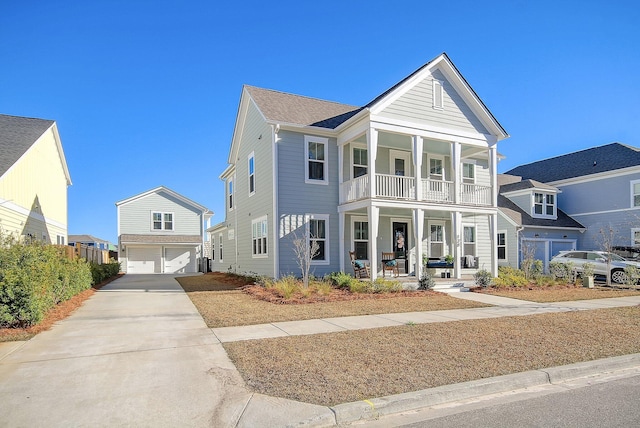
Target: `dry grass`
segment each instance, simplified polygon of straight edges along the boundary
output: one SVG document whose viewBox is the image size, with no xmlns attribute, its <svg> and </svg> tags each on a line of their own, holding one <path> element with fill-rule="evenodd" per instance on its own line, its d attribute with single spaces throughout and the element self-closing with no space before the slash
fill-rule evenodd
<svg viewBox="0 0 640 428">
<path fill-rule="evenodd" d="M 541 303 L 596 299 L 635 296 L 640 296 L 640 290 L 618 289 L 603 287 L 599 287 L 591 289 L 578 286 L 568 286 L 566 287 L 556 287 L 550 288 L 546 287 L 516 288 L 498 288 L 478 289 L 474 291 L 500 296 Z"/>
<path fill-rule="evenodd" d="M 229 343 L 224 345 L 229 355 L 249 386 L 258 392 L 321 405 L 331 405 L 406 392 L 477 379 L 614 356 L 640 352 L 640 307 L 633 307 L 491 319 L 415 325 L 307 336 L 300 336 Z"/>
</svg>

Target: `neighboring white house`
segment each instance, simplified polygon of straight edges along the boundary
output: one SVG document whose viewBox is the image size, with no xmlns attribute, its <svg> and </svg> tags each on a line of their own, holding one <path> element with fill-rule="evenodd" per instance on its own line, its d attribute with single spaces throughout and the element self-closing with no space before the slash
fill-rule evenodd
<svg viewBox="0 0 640 428">
<path fill-rule="evenodd" d="M 0 229 L 2 233 L 11 234 L 49 243 L 63 245 L 67 243 L 68 224 L 67 189 L 71 181 L 57 126 L 56 121 L 5 115 L 0 115 Z"/>
<path fill-rule="evenodd" d="M 205 207 L 163 186 L 161 186 L 116 203 L 117 211 L 119 259 L 122 271 L 126 273 L 186 273 L 197 272 L 200 260 L 203 256 L 203 249 L 206 223 L 213 213 Z"/>
<path fill-rule="evenodd" d="M 434 259 L 454 255 L 454 277 L 484 268 L 496 275 L 498 265 L 495 241 L 497 224 L 497 142 L 509 136 L 448 57 L 443 53 L 364 106 L 353 106 L 249 86 L 243 86 L 226 169 L 219 177 L 225 182 L 225 221 L 209 228 L 215 270 L 257 273 L 275 277 L 288 274 L 300 274 L 295 255 L 295 242 L 317 242 L 319 250 L 312 263 L 315 276 L 337 271 L 351 271 L 349 251 L 371 264 L 373 278 L 380 273 L 382 252 L 393 252 L 401 274 L 420 274 L 423 257 Z"/>
</svg>

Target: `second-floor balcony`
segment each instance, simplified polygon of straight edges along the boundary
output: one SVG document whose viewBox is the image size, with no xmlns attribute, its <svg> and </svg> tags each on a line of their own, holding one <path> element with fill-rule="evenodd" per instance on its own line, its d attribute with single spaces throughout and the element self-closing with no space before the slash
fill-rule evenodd
<svg viewBox="0 0 640 428">
<path fill-rule="evenodd" d="M 341 184 L 340 199 L 341 204 L 369 198 L 389 199 L 403 201 L 415 201 L 433 203 L 470 205 L 481 206 L 492 206 L 492 192 L 490 186 L 460 183 L 459 199 L 456 203 L 455 183 L 450 181 L 426 179 L 421 179 L 421 191 L 417 194 L 416 178 L 412 177 L 400 176 L 385 174 L 375 174 L 375 195 L 371 191 L 370 176 L 366 174 Z"/>
</svg>

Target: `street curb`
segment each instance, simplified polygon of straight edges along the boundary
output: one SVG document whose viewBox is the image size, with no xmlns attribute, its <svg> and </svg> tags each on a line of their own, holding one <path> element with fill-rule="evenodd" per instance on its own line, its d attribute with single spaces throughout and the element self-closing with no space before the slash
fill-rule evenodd
<svg viewBox="0 0 640 428">
<path fill-rule="evenodd" d="M 597 360 L 544 369 L 536 370 L 448 385 L 407 393 L 336 405 L 330 408 L 334 412 L 337 425 L 363 420 L 375 419 L 379 417 L 398 413 L 486 395 L 548 384 L 561 383 L 573 379 L 640 366 L 640 353 Z"/>
</svg>

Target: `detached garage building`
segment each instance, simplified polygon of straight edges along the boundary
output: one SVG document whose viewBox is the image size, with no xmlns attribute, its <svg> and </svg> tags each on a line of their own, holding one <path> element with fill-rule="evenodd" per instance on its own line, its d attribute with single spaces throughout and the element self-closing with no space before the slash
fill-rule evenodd
<svg viewBox="0 0 640 428">
<path fill-rule="evenodd" d="M 194 273 L 198 271 L 199 261 L 203 256 L 205 228 L 213 213 L 203 206 L 163 186 L 156 188 L 116 203 L 118 223 L 119 260 L 123 272 L 131 274 L 170 273 Z"/>
</svg>

